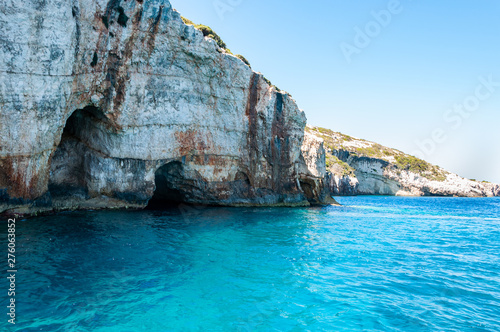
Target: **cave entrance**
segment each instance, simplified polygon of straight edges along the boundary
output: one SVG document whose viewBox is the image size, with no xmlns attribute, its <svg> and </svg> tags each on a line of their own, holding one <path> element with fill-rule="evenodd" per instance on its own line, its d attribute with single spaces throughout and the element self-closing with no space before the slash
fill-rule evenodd
<svg viewBox="0 0 500 332">
<path fill-rule="evenodd" d="M 147 205 L 147 209 L 158 210 L 174 208 L 185 202 L 186 197 L 181 187 L 185 184 L 184 169 L 182 163 L 178 161 L 174 161 L 166 164 L 159 168 L 155 173 L 155 189 L 154 194 Z"/>
<path fill-rule="evenodd" d="M 91 143 L 91 138 L 98 137 L 99 127 L 97 124 L 101 123 L 107 126 L 109 121 L 104 115 L 101 110 L 93 106 L 89 106 L 82 109 L 75 110 L 67 120 L 61 136 L 61 140 L 52 157 L 50 166 L 49 191 L 53 197 L 66 197 L 70 196 L 84 198 L 88 195 L 86 182 L 87 172 L 85 165 L 85 158 L 88 147 Z"/>
<path fill-rule="evenodd" d="M 314 182 L 314 181 L 307 179 L 302 179 L 298 182 L 300 182 L 300 186 L 306 198 L 310 203 L 315 201 L 314 196 L 314 190 L 316 186 Z"/>
</svg>

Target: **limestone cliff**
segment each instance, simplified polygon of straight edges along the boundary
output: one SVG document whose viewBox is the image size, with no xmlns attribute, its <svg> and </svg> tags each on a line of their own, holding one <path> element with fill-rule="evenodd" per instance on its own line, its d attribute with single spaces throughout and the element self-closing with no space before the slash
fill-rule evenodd
<svg viewBox="0 0 500 332">
<path fill-rule="evenodd" d="M 327 173 L 326 178 L 332 195 L 392 195 L 415 196 L 446 196 L 469 197 L 485 197 L 500 196 L 500 185 L 475 181 L 466 179 L 397 150 L 389 148 L 373 142 L 355 138 L 323 128 L 309 126 L 305 129 L 309 134 L 323 140 L 325 145 Z"/>
<path fill-rule="evenodd" d="M 145 207 L 151 199 L 178 202 L 225 205 L 305 205 L 329 202 L 323 177 L 302 150 L 306 117 L 288 94 L 278 91 L 237 57 L 228 54 L 200 31 L 185 23 L 167 0 L 46 0 L 16 1 L 0 1 L 0 211 L 27 213 L 52 209 Z"/>
</svg>

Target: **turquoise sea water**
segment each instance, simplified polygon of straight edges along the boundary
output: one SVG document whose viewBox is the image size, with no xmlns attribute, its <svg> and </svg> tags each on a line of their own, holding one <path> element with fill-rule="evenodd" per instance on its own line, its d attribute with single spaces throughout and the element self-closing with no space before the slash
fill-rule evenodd
<svg viewBox="0 0 500 332">
<path fill-rule="evenodd" d="M 128 212 L 74 212 L 17 221 L 17 266 L 16 287 L 17 321 L 15 328 L 8 325 L 5 313 L 1 326 L 20 331 L 359 331 L 500 331 L 500 199 L 361 197 L 338 198 L 343 207 L 289 209 L 285 208 L 185 208 L 181 210 Z M 3 304 L 7 303 L 6 292 L 1 291 Z M 6 226 L 1 231 L 2 238 L 6 239 Z M 3 277 L 5 290 L 9 287 Z"/>
</svg>

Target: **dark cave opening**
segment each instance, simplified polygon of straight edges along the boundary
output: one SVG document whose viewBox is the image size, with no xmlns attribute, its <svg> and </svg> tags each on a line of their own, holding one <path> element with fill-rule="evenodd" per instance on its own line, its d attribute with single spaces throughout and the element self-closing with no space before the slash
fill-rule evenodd
<svg viewBox="0 0 500 332">
<path fill-rule="evenodd" d="M 63 131 L 63 139 L 66 133 L 66 135 L 80 136 L 80 132 L 84 129 L 83 125 L 88 122 L 107 122 L 109 121 L 104 115 L 97 107 L 92 106 L 88 106 L 82 109 L 75 110 L 67 120 L 65 127 Z"/>
<path fill-rule="evenodd" d="M 309 180 L 305 179 L 301 179 L 299 182 L 303 192 L 307 200 L 310 202 L 314 201 L 314 191 L 315 185 L 314 181 Z"/>
<path fill-rule="evenodd" d="M 51 196 L 56 197 L 65 197 L 70 196 L 82 198 L 88 196 L 86 183 L 87 171 L 85 165 L 86 152 L 88 148 L 85 142 L 87 138 L 96 136 L 98 130 L 96 124 L 103 123 L 107 125 L 109 121 L 99 109 L 93 106 L 88 106 L 82 109 L 75 110 L 67 120 L 61 136 L 61 140 L 52 157 L 50 166 L 49 189 Z"/>
<path fill-rule="evenodd" d="M 182 163 L 178 161 L 173 161 L 161 166 L 155 173 L 155 191 L 146 208 L 150 210 L 160 210 L 178 207 L 185 202 L 186 196 L 181 187 L 185 184 L 184 171 Z"/>
</svg>

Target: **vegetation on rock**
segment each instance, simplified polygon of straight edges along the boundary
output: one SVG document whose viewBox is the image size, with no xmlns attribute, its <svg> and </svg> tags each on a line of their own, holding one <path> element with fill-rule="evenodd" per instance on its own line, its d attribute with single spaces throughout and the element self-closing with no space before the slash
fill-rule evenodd
<svg viewBox="0 0 500 332">
<path fill-rule="evenodd" d="M 213 29 L 208 26 L 200 24 L 196 24 L 190 20 L 186 18 L 181 16 L 182 19 L 185 24 L 192 25 L 197 29 L 201 31 L 205 37 L 208 37 L 216 41 L 217 45 L 227 53 L 233 54 L 230 49 L 228 49 L 226 44 L 221 38 Z M 251 64 L 244 56 L 240 54 L 234 55 L 241 60 L 247 65 L 251 68 Z M 282 92 L 283 91 L 273 84 L 265 77 L 263 77 L 267 84 L 278 92 Z"/>
<path fill-rule="evenodd" d="M 280 89 L 276 86 L 271 83 L 271 81 L 264 76 L 263 77 L 263 78 L 268 85 L 274 89 L 279 92 L 283 90 Z"/>
<path fill-rule="evenodd" d="M 185 24 L 192 25 L 197 29 L 201 31 L 205 37 L 208 37 L 216 41 L 217 45 L 221 48 L 227 51 L 232 54 L 225 43 L 221 38 L 213 29 L 208 26 L 201 24 L 196 24 L 190 20 L 181 16 L 182 19 Z"/>
<path fill-rule="evenodd" d="M 204 36 L 212 39 L 216 41 L 217 45 L 227 53 L 232 54 L 233 54 L 226 44 L 222 39 L 213 29 L 208 26 L 201 24 L 196 24 L 190 20 L 186 18 L 181 16 L 182 19 L 185 24 L 192 25 L 203 33 Z M 240 54 L 236 54 L 235 56 L 241 60 L 247 65 L 251 68 L 251 64 L 250 63 L 244 56 Z M 279 89 L 276 90 L 280 91 Z"/>
<path fill-rule="evenodd" d="M 326 157 L 326 167 L 328 172 L 342 176 L 348 176 L 355 177 L 355 170 L 348 164 L 337 157 L 327 152 Z"/>
<path fill-rule="evenodd" d="M 425 161 L 416 157 L 408 155 L 399 155 L 395 157 L 396 161 L 395 165 L 397 169 L 402 170 L 409 171 L 416 174 L 419 174 L 426 178 L 430 180 L 437 181 L 446 181 L 446 175 L 440 168 Z"/>
<path fill-rule="evenodd" d="M 251 64 L 250 63 L 243 55 L 238 54 L 234 55 L 237 57 L 241 60 L 247 65 L 251 68 Z"/>
<path fill-rule="evenodd" d="M 400 176 L 402 171 L 412 172 L 433 181 L 446 181 L 446 172 L 439 167 L 431 164 L 421 159 L 406 154 L 398 150 L 389 148 L 382 145 L 361 139 L 356 139 L 350 136 L 324 128 L 318 127 L 308 127 L 305 129 L 320 137 L 324 140 L 324 144 L 327 156 L 327 168 L 331 168 L 335 164 L 339 164 L 341 168 L 345 167 L 336 160 L 346 164 L 333 155 L 333 151 L 347 151 L 350 155 L 358 157 L 364 157 L 382 160 L 389 163 L 388 168 L 392 169 Z"/>
</svg>

